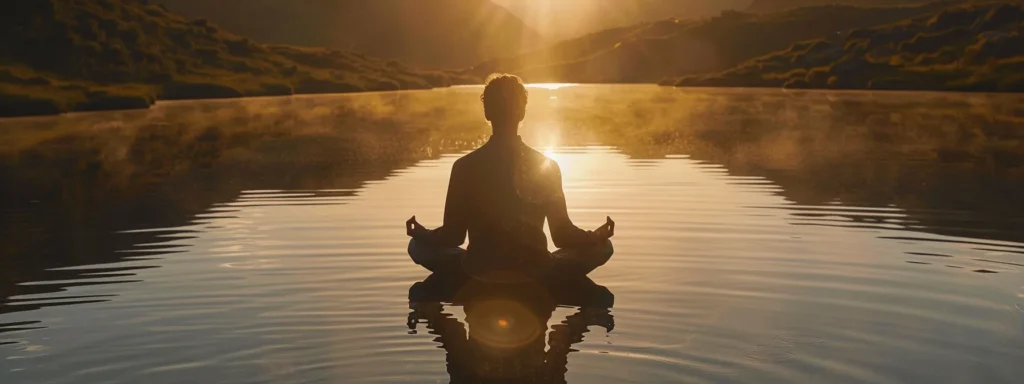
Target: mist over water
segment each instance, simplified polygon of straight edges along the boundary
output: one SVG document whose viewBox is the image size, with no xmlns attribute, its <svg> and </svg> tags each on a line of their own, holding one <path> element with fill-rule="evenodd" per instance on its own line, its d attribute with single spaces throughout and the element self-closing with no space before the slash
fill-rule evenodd
<svg viewBox="0 0 1024 384">
<path fill-rule="evenodd" d="M 522 139 L 560 163 L 571 217 L 580 227 L 595 228 L 610 214 L 617 222 L 614 258 L 589 276 L 614 296 L 614 305 L 587 323 L 555 377 L 578 383 L 659 382 L 961 382 L 1017 383 L 1024 373 L 1024 174 L 1022 97 L 975 94 L 786 92 L 774 90 L 683 90 L 641 86 L 565 86 L 532 87 Z M 440 224 L 449 171 L 456 158 L 484 141 L 489 133 L 478 104 L 479 87 L 459 87 L 435 91 L 163 103 L 148 111 L 77 114 L 51 118 L 0 120 L 0 352 L 0 378 L 3 383 L 184 382 L 447 382 L 457 359 L 436 340 L 446 331 L 409 321 L 421 307 L 410 304 L 410 290 L 430 274 L 409 260 L 402 223 L 414 214 L 428 227 Z M 575 320 L 595 314 L 567 304 L 553 309 L 546 336 L 578 325 Z M 441 307 L 444 318 L 468 324 L 465 308 L 457 303 Z"/>
</svg>

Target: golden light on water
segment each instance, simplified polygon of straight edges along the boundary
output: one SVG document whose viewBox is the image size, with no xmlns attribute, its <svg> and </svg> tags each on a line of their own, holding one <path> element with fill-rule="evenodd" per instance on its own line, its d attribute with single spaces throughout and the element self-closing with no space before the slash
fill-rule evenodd
<svg viewBox="0 0 1024 384">
<path fill-rule="evenodd" d="M 580 84 L 572 83 L 531 83 L 526 85 L 529 88 L 540 88 L 550 90 L 556 90 L 562 88 L 578 86 Z"/>
</svg>

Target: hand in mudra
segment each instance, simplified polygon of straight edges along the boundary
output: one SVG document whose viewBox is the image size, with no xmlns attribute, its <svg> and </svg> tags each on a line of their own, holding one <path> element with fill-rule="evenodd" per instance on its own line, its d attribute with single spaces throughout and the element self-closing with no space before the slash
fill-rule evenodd
<svg viewBox="0 0 1024 384">
<path fill-rule="evenodd" d="M 420 236 L 429 231 L 425 227 L 418 223 L 415 216 L 411 217 L 406 223 L 407 235 L 414 238 Z"/>
<path fill-rule="evenodd" d="M 605 240 L 609 239 L 614 236 L 615 222 L 608 216 L 606 223 L 594 231 L 595 235 L 601 240 Z"/>
</svg>

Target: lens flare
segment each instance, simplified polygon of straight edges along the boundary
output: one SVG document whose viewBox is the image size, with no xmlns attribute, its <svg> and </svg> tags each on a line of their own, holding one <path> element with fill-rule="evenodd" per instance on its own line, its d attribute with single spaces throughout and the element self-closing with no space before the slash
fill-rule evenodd
<svg viewBox="0 0 1024 384">
<path fill-rule="evenodd" d="M 544 333 L 542 326 L 546 326 L 537 315 L 522 303 L 512 300 L 495 299 L 479 302 L 468 308 L 466 313 L 471 337 L 482 345 L 488 347 L 491 353 L 499 353 L 504 350 L 510 353 L 524 346 L 539 340 Z"/>
</svg>

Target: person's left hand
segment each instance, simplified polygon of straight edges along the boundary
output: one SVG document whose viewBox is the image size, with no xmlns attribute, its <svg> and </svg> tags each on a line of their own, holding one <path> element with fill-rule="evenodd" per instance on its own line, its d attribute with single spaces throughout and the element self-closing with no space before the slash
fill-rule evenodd
<svg viewBox="0 0 1024 384">
<path fill-rule="evenodd" d="M 406 223 L 407 235 L 414 238 L 420 236 L 429 231 L 425 227 L 418 223 L 415 216 L 411 217 Z"/>
</svg>

